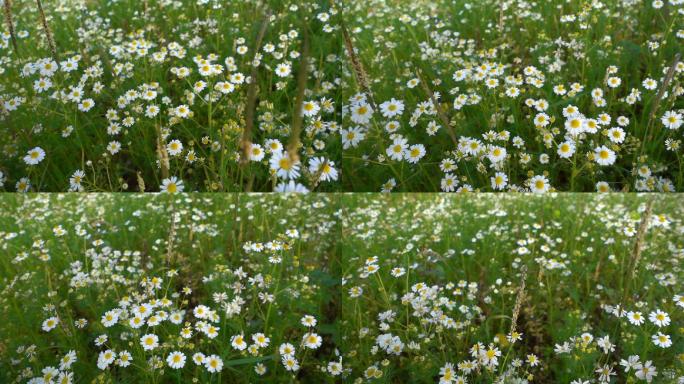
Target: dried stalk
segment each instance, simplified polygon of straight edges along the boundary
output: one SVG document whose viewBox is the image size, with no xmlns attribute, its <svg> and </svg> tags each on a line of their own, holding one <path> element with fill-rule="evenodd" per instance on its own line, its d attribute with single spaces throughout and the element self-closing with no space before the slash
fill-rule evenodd
<svg viewBox="0 0 684 384">
<path fill-rule="evenodd" d="M 654 200 L 652 198 L 648 203 L 645 211 L 641 219 L 639 227 L 633 249 L 631 257 L 630 267 L 632 276 L 633 278 L 636 272 L 636 268 L 640 260 L 641 256 L 643 243 L 650 219 L 652 215 L 652 208 Z"/>
<path fill-rule="evenodd" d="M 18 48 L 14 26 L 11 10 L 11 0 L 4 0 L 4 10 L 5 20 L 10 34 L 13 47 L 16 53 L 18 54 Z"/>
<path fill-rule="evenodd" d="M 671 65 L 661 86 L 657 94 L 652 107 L 651 111 L 649 115 L 649 119 L 646 127 L 647 133 L 645 141 L 650 141 L 652 138 L 652 131 L 650 130 L 653 120 L 663 98 L 674 76 L 677 64 L 679 63 L 681 56 L 680 52 L 675 55 L 673 64 Z"/>
<path fill-rule="evenodd" d="M 513 312 L 512 319 L 511 329 L 509 334 L 511 335 L 515 332 L 520 311 L 523 302 L 525 298 L 525 290 L 527 274 L 527 266 L 523 265 L 521 269 L 522 274 L 520 287 L 519 287 Z"/>
<path fill-rule="evenodd" d="M 626 302 L 629 292 L 631 283 L 636 274 L 637 267 L 641 257 L 643 244 L 647 228 L 648 228 L 652 213 L 652 208 L 654 201 L 652 197 L 647 204 L 646 208 L 642 216 L 636 236 L 632 252 L 630 256 L 629 264 L 626 273 L 628 274 L 625 278 L 624 293 L 623 302 Z"/>
<path fill-rule="evenodd" d="M 254 50 L 254 55 L 252 61 L 252 68 L 250 76 L 250 83 L 248 87 L 248 91 L 246 109 L 246 120 L 240 144 L 242 151 L 242 157 L 241 162 L 243 166 L 248 163 L 252 143 L 251 141 L 254 124 L 254 119 L 256 111 L 257 83 L 258 67 L 253 64 L 259 51 L 269 23 L 271 15 L 270 10 L 266 10 L 262 24 L 258 34 Z"/>
<path fill-rule="evenodd" d="M 324 169 L 328 164 L 329 166 L 329 161 L 326 159 L 323 164 L 321 164 L 319 168 L 313 176 L 313 181 L 311 189 L 312 192 L 318 186 L 321 181 L 321 179 L 320 179 Z"/>
<path fill-rule="evenodd" d="M 139 192 L 145 192 L 146 187 L 145 184 L 144 180 L 140 171 L 138 171 L 136 175 Z"/>
<path fill-rule="evenodd" d="M 47 21 L 42 5 L 41 0 L 36 0 L 39 12 L 41 18 L 41 22 L 48 42 L 49 47 L 52 53 L 53 57 L 56 61 L 60 61 L 57 52 L 56 47 L 52 33 Z"/>
<path fill-rule="evenodd" d="M 340 26 L 342 30 L 347 53 L 351 61 L 357 83 L 359 84 L 362 89 L 369 97 L 371 105 L 375 111 L 377 109 L 369 84 L 367 74 L 362 64 L 356 55 L 354 49 L 353 44 L 345 24 L 343 20 L 340 20 Z"/>
<path fill-rule="evenodd" d="M 172 259 L 174 252 L 174 241 L 176 233 L 176 228 L 175 211 L 174 207 L 175 197 L 171 197 L 171 202 L 170 207 L 171 209 L 170 222 L 171 220 L 170 227 L 167 243 L 167 253 L 166 258 L 167 266 L 171 266 Z"/>
<path fill-rule="evenodd" d="M 163 180 L 169 178 L 169 173 L 170 163 L 168 153 L 164 144 L 163 141 L 160 129 L 157 126 L 157 155 L 159 159 L 162 176 Z"/>
<path fill-rule="evenodd" d="M 304 100 L 309 67 L 308 65 L 309 57 L 309 35 L 306 22 L 305 21 L 303 29 L 303 43 L 300 67 L 298 72 L 297 83 L 298 89 L 295 101 L 295 108 L 293 118 L 290 140 L 288 146 L 289 160 L 296 164 L 299 160 L 298 150 L 301 142 L 300 139 L 303 122 L 302 111 Z"/>
<path fill-rule="evenodd" d="M 420 83 L 424 91 L 428 94 L 435 108 L 440 119 L 444 125 L 453 143 L 457 146 L 458 142 L 455 134 L 451 126 L 448 118 L 445 112 L 442 108 L 438 101 L 435 97 L 434 94 L 428 85 L 426 79 L 423 75 L 420 69 L 416 68 L 416 72 L 419 78 Z"/>
</svg>

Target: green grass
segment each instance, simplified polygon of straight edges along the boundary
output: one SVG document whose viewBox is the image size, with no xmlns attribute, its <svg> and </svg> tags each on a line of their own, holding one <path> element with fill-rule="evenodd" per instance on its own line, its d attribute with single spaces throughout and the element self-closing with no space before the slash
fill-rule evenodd
<svg viewBox="0 0 684 384">
<path fill-rule="evenodd" d="M 634 370 L 625 373 L 620 361 L 636 354 L 642 363 L 652 361 L 658 372 L 653 382 L 668 383 L 684 376 L 683 322 L 684 314 L 681 302 L 675 302 L 674 295 L 681 295 L 683 210 L 681 199 L 662 195 L 655 199 L 642 195 L 596 195 L 568 194 L 551 196 L 509 195 L 503 196 L 487 194 L 461 196 L 400 194 L 382 196 L 348 195 L 343 199 L 346 212 L 343 225 L 342 256 L 343 269 L 342 348 L 350 372 L 347 381 L 386 383 L 420 383 L 439 382 L 441 368 L 453 363 L 452 384 L 460 374 L 469 383 L 505 382 L 568 383 L 574 380 L 598 380 L 597 367 L 607 364 L 618 374 L 610 382 L 637 382 Z M 477 343 L 501 351 L 497 364 L 488 368 L 482 365 L 483 359 L 471 356 L 471 347 Z M 641 256 L 635 261 L 636 234 L 626 236 L 627 227 L 637 232 L 650 200 L 654 205 L 641 246 Z M 626 311 L 640 311 L 647 320 L 639 327 L 604 310 L 619 305 Z M 379 347 L 378 336 L 386 334 L 398 337 L 404 349 L 394 355 Z M 649 313 L 658 309 L 668 313 L 672 323 L 660 329 L 648 320 Z M 650 338 L 659 331 L 672 337 L 672 347 L 660 349 Z M 519 308 L 514 328 L 523 337 L 512 345 L 505 337 L 511 333 L 516 304 Z M 605 354 L 596 341 L 606 335 L 615 346 L 614 351 Z M 573 348 L 569 354 L 554 353 L 555 345 L 567 342 Z M 468 374 L 458 370 L 458 364 L 473 360 L 475 368 Z M 573 342 L 586 332 L 594 336 L 591 343 Z M 540 363 L 533 367 L 525 361 L 533 353 Z M 393 276 L 393 268 L 403 268 L 405 274 Z M 355 287 L 363 290 L 357 298 L 350 294 Z M 379 318 L 391 312 L 392 321 Z M 453 328 L 448 327 L 447 319 L 453 320 Z"/>
<path fill-rule="evenodd" d="M 34 377 L 43 377 L 46 367 L 57 367 L 68 351 L 75 351 L 77 360 L 66 372 L 73 373 L 73 382 L 161 383 L 190 382 L 334 382 L 334 376 L 324 371 L 330 362 L 337 361 L 334 351 L 337 337 L 339 265 L 337 202 L 326 196 L 291 196 L 228 194 L 180 196 L 52 195 L 4 195 L 0 200 L 0 282 L 0 382 L 25 382 Z M 184 319 L 179 325 L 169 320 L 135 329 L 128 323 L 135 307 L 168 298 L 169 307 L 155 307 L 154 313 L 184 311 Z M 200 320 L 192 313 L 201 304 L 215 311 L 218 317 L 211 325 L 221 328 L 213 339 L 198 330 Z M 248 346 L 253 344 L 251 336 L 260 331 L 270 338 L 270 345 L 252 352 L 231 348 L 231 337 L 243 333 Z M 132 354 L 132 365 L 125 367 L 113 363 L 105 369 L 97 369 L 98 354 L 109 349 Z M 299 322 L 305 314 L 314 316 L 318 323 L 310 330 L 322 337 L 322 345 L 311 350 L 300 344 L 308 329 Z M 287 341 L 293 345 L 300 368 L 298 372 L 286 372 L 277 348 Z M 222 357 L 224 370 L 213 374 L 191 360 L 195 352 Z M 266 244 L 277 240 L 285 247 L 278 251 L 248 252 L 243 247 L 252 243 Z M 172 351 L 182 351 L 187 359 L 184 369 L 174 370 L 165 361 Z M 157 334 L 160 346 L 151 351 L 144 351 L 139 340 L 143 334 Z M 102 319 L 106 312 L 120 307 L 119 321 L 107 328 Z M 59 318 L 59 326 L 47 332 L 41 329 L 44 321 L 54 316 Z M 191 338 L 179 337 L 183 327 L 193 329 Z M 254 370 L 259 362 L 268 369 L 261 377 Z M 97 347 L 95 339 L 104 334 L 109 340 Z M 155 290 L 143 284 L 161 278 Z M 58 237 L 53 230 L 60 225 L 67 233 Z M 79 329 L 74 322 L 82 318 L 88 325 Z M 299 234 L 293 238 L 286 232 L 294 228 Z M 229 303 L 236 303 L 231 313 L 225 312 Z M 281 257 L 281 262 L 270 262 L 269 257 Z M 263 295 L 272 295 L 272 300 L 264 300 Z"/>
<path fill-rule="evenodd" d="M 34 0 L 15 0 L 11 8 L 19 47 L 15 52 L 8 38 L 0 50 L 0 102 L 20 101 L 20 107 L 0 109 L 0 173 L 0 188 L 13 192 L 22 178 L 30 180 L 30 191 L 64 192 L 70 188 L 70 179 L 77 170 L 85 172 L 79 186 L 71 188 L 89 191 L 159 191 L 165 179 L 175 176 L 184 183 L 185 191 L 270 191 L 289 180 L 273 174 L 269 165 L 270 152 L 260 161 L 240 161 L 243 140 L 265 147 L 266 140 L 277 140 L 300 157 L 300 175 L 295 181 L 310 190 L 327 191 L 339 189 L 335 180 L 325 181 L 317 171 L 309 171 L 310 160 L 321 157 L 336 169 L 341 165 L 341 148 L 338 135 L 340 109 L 336 81 L 340 67 L 335 29 L 337 14 L 326 0 L 300 3 L 295 1 L 195 1 L 139 0 L 64 2 L 42 1 L 54 38 L 58 59 L 50 52 Z M 43 60 L 58 63 L 76 58 L 79 67 L 71 72 L 42 73 L 28 70 Z M 310 117 L 304 117 L 299 135 L 295 133 L 295 112 L 302 109 L 298 95 L 304 100 L 328 105 Z M 218 75 L 204 76 L 194 58 L 206 59 L 216 54 L 212 63 L 224 66 Z M 142 92 L 148 89 L 156 90 L 156 98 L 139 98 L 120 105 L 118 99 L 130 91 Z M 22 159 L 35 146 L 45 150 L 45 158 L 36 165 L 29 165 Z M 298 82 L 306 34 L 308 43 L 308 70 Z M 162 151 L 174 139 L 183 144 L 183 152 L 174 156 Z M 54 97 L 80 86 L 82 97 L 77 100 Z M 219 82 L 234 82 L 234 91 L 224 94 L 212 89 Z M 277 65 L 289 62 L 292 72 L 283 78 L 274 74 Z M 41 93 L 33 84 L 43 77 L 53 85 Z M 86 112 L 78 109 L 79 101 L 92 99 L 95 105 Z M 192 113 L 186 117 L 174 116 L 175 109 L 184 104 Z M 120 152 L 112 155 L 107 146 L 115 140 L 121 144 Z M 157 116 L 146 116 L 146 109 L 153 104 L 160 108 Z M 192 71 L 185 77 L 177 76 L 174 69 L 184 67 Z M 107 133 L 111 122 L 119 125 L 118 134 Z M 257 49 L 260 56 L 258 68 L 251 65 Z M 207 83 L 203 90 L 193 88 L 200 79 Z M 147 52 L 124 49 L 148 45 Z M 126 116 L 135 119 L 130 128 L 123 124 Z M 155 60 L 154 54 L 166 53 L 164 60 Z M 117 112 L 117 120 L 106 114 L 110 109 Z M 194 151 L 195 161 L 187 160 L 189 151 Z M 239 73 L 244 82 L 230 78 Z M 65 138 L 63 133 L 69 126 L 72 131 Z M 246 47 L 247 53 L 239 54 L 239 47 Z M 226 65 L 226 58 L 232 58 L 233 66 Z M 252 82 L 254 97 L 249 97 Z M 255 74 L 255 82 L 246 81 Z"/>
<path fill-rule="evenodd" d="M 349 60 L 344 69 L 345 131 L 357 127 L 366 136 L 357 145 L 344 150 L 344 190 L 378 191 L 392 178 L 396 184 L 393 190 L 408 192 L 450 190 L 439 185 L 448 172 L 455 177 L 454 190 L 463 187 L 470 190 L 493 191 L 491 179 L 497 171 L 508 176 L 508 184 L 498 190 L 530 190 L 529 180 L 535 175 L 545 176 L 551 188 L 560 191 L 596 191 L 598 182 L 605 182 L 611 190 L 666 191 L 683 190 L 684 184 L 681 149 L 682 129 L 667 129 L 660 120 L 667 111 L 681 111 L 683 66 L 682 61 L 665 89 L 663 83 L 681 48 L 684 35 L 680 5 L 667 4 L 661 9 L 654 8 L 651 1 L 546 1 L 534 2 L 494 1 L 461 2 L 421 1 L 346 1 L 342 14 L 358 59 L 370 84 L 367 90 Z M 569 158 L 561 158 L 557 152 L 559 144 L 568 139 L 562 109 L 573 104 L 586 119 L 597 119 L 603 112 L 612 118 L 610 124 L 602 125 L 594 132 L 584 132 L 571 138 L 576 144 L 575 154 Z M 427 153 L 416 163 L 389 159 L 385 151 L 394 141 L 394 133 L 402 136 L 410 145 L 423 145 Z M 474 69 L 485 64 L 503 67 L 502 73 L 456 81 L 452 76 L 459 70 Z M 544 127 L 538 126 L 533 119 L 541 111 L 524 104 L 527 99 L 544 100 L 549 107 L 544 112 L 555 121 Z M 609 165 L 600 165 L 589 156 L 602 145 L 615 152 L 617 160 Z M 410 121 L 420 102 L 432 106 L 430 93 L 438 93 L 441 114 L 434 110 Z M 393 98 L 404 103 L 404 112 L 391 118 L 381 113 L 379 106 Z M 630 122 L 623 126 L 625 137 L 623 142 L 611 142 L 607 130 L 616 126 L 619 115 L 628 118 Z M 352 111 L 360 106 L 376 108 L 368 123 L 354 121 Z M 514 84 L 505 80 L 508 75 L 523 82 L 517 86 L 520 95 L 511 98 L 504 93 Z M 491 144 L 506 149 L 508 155 L 502 160 L 490 160 Z M 479 98 L 478 102 L 456 108 L 454 103 L 460 95 Z M 591 91 L 601 88 L 605 105 L 594 104 Z M 450 158 L 456 166 L 450 171 L 440 170 L 440 162 Z M 479 149 L 469 154 L 462 149 L 474 140 L 479 140 Z M 640 99 L 631 104 L 625 101 L 634 88 L 640 92 Z M 621 85 L 615 88 L 607 87 L 609 76 L 621 78 Z M 648 90 L 642 83 L 647 77 L 657 81 L 656 89 Z M 490 131 L 494 133 L 509 132 L 506 139 L 487 139 Z M 389 121 L 398 121 L 398 129 L 391 133 L 384 128 Z M 431 121 L 441 128 L 432 136 L 426 131 Z M 498 79 L 499 85 L 489 89 L 484 83 L 489 78 Z M 529 84 L 527 79 L 542 78 L 539 88 Z M 524 73 L 528 65 L 537 68 L 539 74 Z M 584 88 L 578 92 L 569 92 L 574 82 Z M 568 92 L 562 95 L 553 91 L 562 84 Z M 422 79 L 421 84 L 409 88 L 410 79 Z M 513 145 L 514 137 L 520 137 L 524 143 L 518 146 Z M 351 99 L 365 93 L 366 102 Z M 657 95 L 661 91 L 668 91 L 657 104 Z M 647 167 L 649 172 L 637 173 L 640 167 Z M 563 17 L 573 17 L 574 21 L 561 22 Z M 617 72 L 609 73 L 610 66 L 616 66 Z M 549 156 L 547 161 L 539 160 L 542 155 Z"/>
<path fill-rule="evenodd" d="M 60 372 L 73 373 L 74 382 L 302 382 L 457 383 L 456 374 L 473 383 L 549 383 L 599 379 L 596 368 L 608 366 L 616 373 L 611 382 L 637 382 L 634 369 L 625 373 L 621 361 L 637 355 L 641 364 L 651 361 L 658 373 L 653 383 L 675 382 L 684 376 L 682 277 L 682 201 L 675 196 L 624 194 L 471 195 L 405 194 L 256 195 L 238 194 L 152 195 L 6 195 L 0 197 L 0 319 L 0 382 L 25 382 L 50 372 L 70 350 L 76 352 L 77 362 Z M 154 307 L 155 314 L 185 311 L 180 325 L 170 319 L 136 328 L 129 323 L 141 304 L 153 305 L 167 298 L 168 306 Z M 216 311 L 218 334 L 212 339 L 194 312 L 201 304 Z M 270 338 L 268 347 L 241 351 L 232 346 L 232 337 L 243 333 L 248 346 L 258 331 Z M 301 344 L 308 329 L 300 323 L 306 314 L 318 320 L 312 331 L 323 338 L 319 347 L 310 350 Z M 125 367 L 116 362 L 98 368 L 99 355 L 108 350 L 131 353 L 132 365 Z M 225 365 L 219 374 L 190 361 L 196 352 L 219 356 Z M 279 346 L 291 342 L 300 368 L 296 373 L 285 370 Z M 639 327 L 613 313 L 617 305 L 625 311 L 640 311 L 646 322 Z M 472 356 L 473 347 L 500 351 L 496 364 L 486 367 L 482 356 Z M 282 251 L 247 252 L 246 245 L 282 241 Z M 173 370 L 165 360 L 174 351 L 183 352 L 188 360 L 182 369 Z M 159 347 L 145 351 L 139 339 L 149 333 L 159 337 Z M 658 309 L 667 313 L 671 323 L 660 327 L 648 318 Z M 659 332 L 670 337 L 673 345 L 661 348 L 651 340 Z M 605 353 L 598 340 L 607 336 L 615 348 Z M 120 317 L 110 327 L 104 316 L 115 309 Z M 451 380 L 441 377 L 447 364 L 454 364 Z M 46 332 L 44 322 L 55 316 L 60 322 Z M 513 329 L 522 335 L 514 344 L 506 339 Z M 383 346 L 383 337 L 399 348 L 391 353 Z M 458 368 L 469 360 L 475 368 L 469 373 Z M 189 339 L 180 337 L 183 327 L 193 330 Z M 562 354 L 555 350 L 566 343 L 571 350 Z M 262 377 L 255 372 L 260 363 L 267 369 Z M 108 336 L 103 346 L 95 343 L 102 334 Z M 533 366 L 527 361 L 532 354 L 540 363 Z M 88 321 L 82 329 L 76 326 L 79 319 Z M 578 339 L 591 334 L 591 342 Z"/>
</svg>

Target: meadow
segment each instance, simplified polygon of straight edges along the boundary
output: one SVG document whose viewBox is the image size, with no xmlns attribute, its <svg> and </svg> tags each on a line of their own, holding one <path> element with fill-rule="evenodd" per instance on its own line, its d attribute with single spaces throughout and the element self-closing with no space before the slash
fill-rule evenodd
<svg viewBox="0 0 684 384">
<path fill-rule="evenodd" d="M 356 191 L 448 192 L 457 191 L 525 191 L 539 193 L 550 191 L 650 191 L 671 192 L 684 190 L 682 138 L 684 119 L 682 46 L 684 42 L 684 2 L 680 0 L 536 1 L 519 0 L 433 1 L 352 0 L 343 2 L 340 13 L 346 57 L 343 73 L 343 111 L 342 130 L 344 189 Z"/>
<path fill-rule="evenodd" d="M 3 16 L 0 40 L 0 191 L 171 191 L 329 191 L 339 189 L 339 168 L 341 164 L 339 81 L 340 64 L 337 13 L 328 1 L 222 0 L 0 0 Z"/>
<path fill-rule="evenodd" d="M 339 310 L 339 205 L 328 196 L 220 194 L 172 195 L 134 195 L 6 194 L 0 200 L 0 383 L 171 383 L 336 382 L 342 368 L 336 345 Z"/>
<path fill-rule="evenodd" d="M 465 195 L 397 194 L 377 196 L 357 194 L 345 196 L 342 241 L 342 291 L 341 348 L 345 370 L 344 383 L 574 383 L 684 383 L 684 262 L 684 202 L 676 197 L 629 194 Z"/>
</svg>

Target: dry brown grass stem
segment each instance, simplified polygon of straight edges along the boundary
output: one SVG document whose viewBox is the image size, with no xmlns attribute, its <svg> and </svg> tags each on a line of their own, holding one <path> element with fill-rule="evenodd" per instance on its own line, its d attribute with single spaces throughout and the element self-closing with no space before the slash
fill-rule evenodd
<svg viewBox="0 0 684 384">
<path fill-rule="evenodd" d="M 11 10 L 11 0 L 4 0 L 4 14 L 6 23 L 10 34 L 13 47 L 16 53 L 18 54 L 18 48 L 14 26 Z"/>
<path fill-rule="evenodd" d="M 677 53 L 672 64 L 669 69 L 657 94 L 650 111 L 648 122 L 646 126 L 647 133 L 645 141 L 649 141 L 652 140 L 652 131 L 650 128 L 652 124 L 658 109 L 663 98 L 674 76 L 677 64 L 678 64 L 681 58 L 681 54 Z"/>
<path fill-rule="evenodd" d="M 525 292 L 527 273 L 527 266 L 523 265 L 521 269 L 522 277 L 521 275 L 521 280 L 516 299 L 512 316 L 512 321 L 511 325 L 510 334 L 514 334 L 512 333 L 515 332 L 520 311 L 523 302 L 525 298 Z"/>
<path fill-rule="evenodd" d="M 144 180 L 140 171 L 138 171 L 136 175 L 138 187 L 139 192 L 145 192 L 145 188 L 146 188 Z"/>
<path fill-rule="evenodd" d="M 263 39 L 270 21 L 271 11 L 267 9 L 264 14 L 262 24 L 258 33 L 254 49 L 254 55 L 252 59 L 252 67 L 250 77 L 250 82 L 248 88 L 246 110 L 246 114 L 245 127 L 242 134 L 240 145 L 242 152 L 241 164 L 244 166 L 248 163 L 252 144 L 252 135 L 256 111 L 257 85 L 258 67 L 254 65 L 254 61 L 260 50 Z"/>
<path fill-rule="evenodd" d="M 647 231 L 652 214 L 652 207 L 654 202 L 653 197 L 647 204 L 646 208 L 642 216 L 639 226 L 634 245 L 631 257 L 630 264 L 630 273 L 632 277 L 634 277 L 636 269 L 641 257 L 644 239 Z"/>
<path fill-rule="evenodd" d="M 46 18 L 44 10 L 42 4 L 41 0 L 36 0 L 38 8 L 39 13 L 41 18 L 41 22 L 48 42 L 49 48 L 51 52 L 54 59 L 59 62 L 59 58 L 56 47 L 52 32 Z"/>
<path fill-rule="evenodd" d="M 296 164 L 299 160 L 299 156 L 298 151 L 301 144 L 300 138 L 303 124 L 302 110 L 304 102 L 307 78 L 308 78 L 310 49 L 309 34 L 306 21 L 304 21 L 303 28 L 303 44 L 299 69 L 297 79 L 297 92 L 295 100 L 295 108 L 294 112 L 290 139 L 287 148 L 290 161 Z"/>
<path fill-rule="evenodd" d="M 633 249 L 629 259 L 629 263 L 626 269 L 626 275 L 624 278 L 624 286 L 623 301 L 625 303 L 630 293 L 631 284 L 636 274 L 637 268 L 640 261 L 645 237 L 650 221 L 652 214 L 652 208 L 654 201 L 652 197 L 648 202 L 645 210 L 642 215 L 634 243 Z"/>
<path fill-rule="evenodd" d="M 170 163 L 168 153 L 161 134 L 161 130 L 157 126 L 157 155 L 160 162 L 160 167 L 163 179 L 169 178 L 169 173 Z"/>
<path fill-rule="evenodd" d="M 313 176 L 313 180 L 311 190 L 312 191 L 320 184 L 321 180 L 321 176 L 325 167 L 329 165 L 329 161 L 326 159 L 323 164 L 321 164 L 319 168 Z"/>
<path fill-rule="evenodd" d="M 176 197 L 172 196 L 170 206 L 170 226 L 168 238 L 167 243 L 167 266 L 170 266 L 172 264 L 172 260 L 174 253 L 174 242 L 176 234 L 175 206 L 175 198 Z"/>
<path fill-rule="evenodd" d="M 363 91 L 368 97 L 373 108 L 373 109 L 377 111 L 377 107 L 370 87 L 367 74 L 362 64 L 356 55 L 351 37 L 350 36 L 343 20 L 340 20 L 340 26 L 343 33 L 343 37 L 348 56 L 349 56 L 357 83 Z"/>
</svg>

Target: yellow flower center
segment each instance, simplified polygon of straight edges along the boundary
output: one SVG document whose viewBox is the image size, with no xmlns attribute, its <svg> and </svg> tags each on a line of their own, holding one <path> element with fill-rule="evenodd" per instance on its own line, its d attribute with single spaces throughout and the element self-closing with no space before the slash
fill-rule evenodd
<svg viewBox="0 0 684 384">
<path fill-rule="evenodd" d="M 292 165 L 289 159 L 287 158 L 281 158 L 279 161 L 279 167 L 285 170 L 290 170 L 292 167 Z"/>
</svg>

